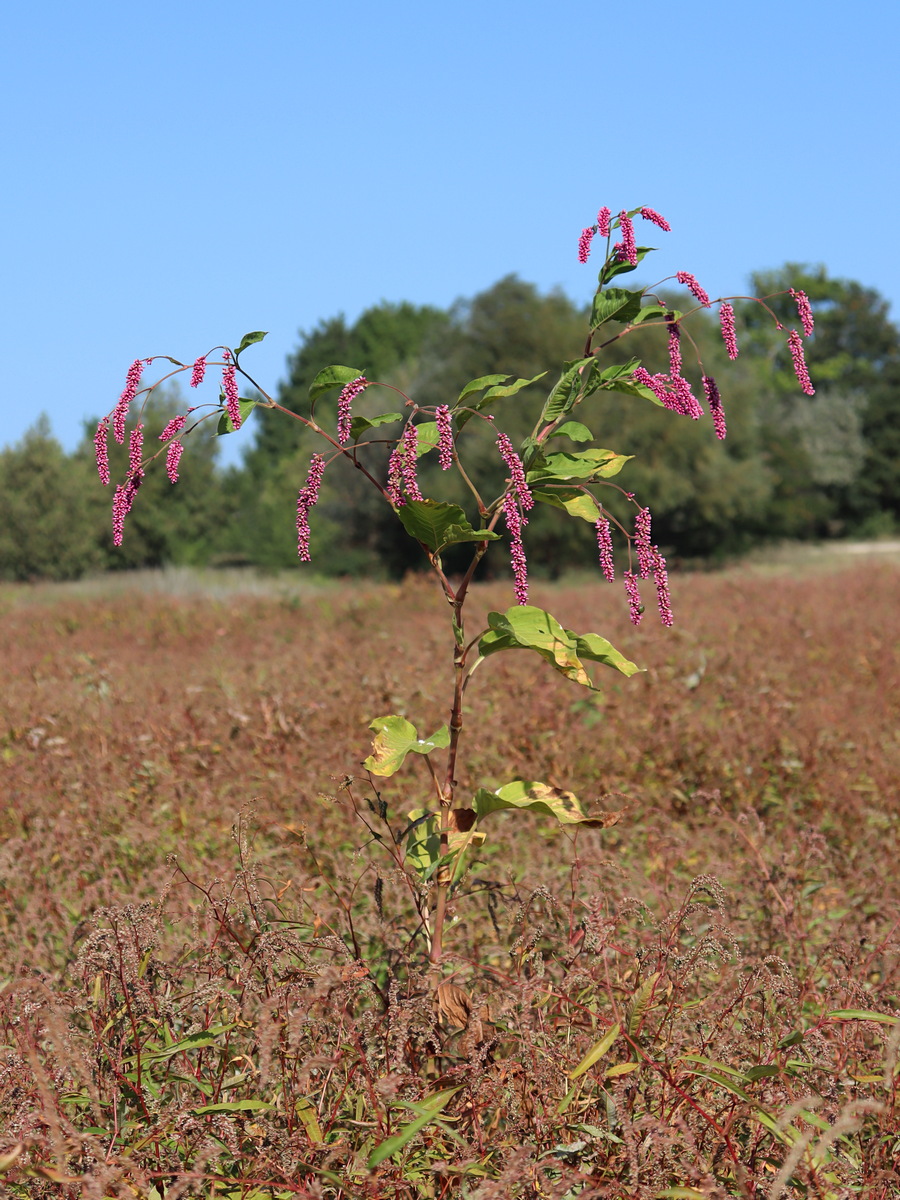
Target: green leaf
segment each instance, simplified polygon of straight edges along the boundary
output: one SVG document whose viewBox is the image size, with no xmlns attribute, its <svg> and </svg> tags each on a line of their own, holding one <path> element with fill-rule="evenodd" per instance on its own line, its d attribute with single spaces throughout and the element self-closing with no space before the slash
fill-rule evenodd
<svg viewBox="0 0 900 1200">
<path fill-rule="evenodd" d="M 572 516 L 580 518 L 595 525 L 600 516 L 600 508 L 593 496 L 589 492 L 571 489 L 533 490 L 532 494 L 535 500 L 563 509 Z"/>
<path fill-rule="evenodd" d="M 560 436 L 567 436 L 572 440 L 578 442 L 587 442 L 592 441 L 594 436 L 590 430 L 583 424 L 576 421 L 567 421 L 546 439 L 548 441 Z"/>
<path fill-rule="evenodd" d="M 235 427 L 227 411 L 221 412 L 216 431 L 216 436 L 220 436 L 236 432 Z M 241 419 L 241 428 L 250 414 L 257 405 L 257 401 L 245 399 L 239 399 L 239 408 Z"/>
<path fill-rule="evenodd" d="M 425 422 L 416 425 L 417 439 L 417 458 L 421 457 L 437 446 L 439 441 L 439 434 L 436 422 Z"/>
<path fill-rule="evenodd" d="M 641 670 L 617 651 L 609 642 L 595 634 L 578 635 L 562 627 L 551 614 L 534 606 L 525 605 L 512 607 L 505 613 L 492 612 L 488 614 L 489 631 L 479 641 L 479 651 L 482 657 L 507 649 L 530 649 L 541 655 L 566 677 L 593 690 L 597 690 L 587 673 L 581 659 L 586 658 L 614 668 L 627 677 Z"/>
<path fill-rule="evenodd" d="M 753 1082 L 761 1078 L 771 1077 L 780 1074 L 781 1068 L 775 1064 L 763 1064 L 748 1069 L 745 1073 L 745 1080 Z"/>
<path fill-rule="evenodd" d="M 591 317 L 591 327 L 596 328 L 607 321 L 612 320 L 625 324 L 631 323 L 640 310 L 642 293 L 618 288 L 609 288 L 604 291 L 598 291 L 594 298 Z"/>
<path fill-rule="evenodd" d="M 596 362 L 593 356 L 565 363 L 562 375 L 550 393 L 541 414 L 541 423 L 552 422 L 570 410 L 578 399 L 583 387 L 582 370 Z"/>
<path fill-rule="evenodd" d="M 215 1044 L 223 1034 L 228 1032 L 236 1026 L 232 1024 L 212 1026 L 206 1030 L 200 1031 L 168 1046 L 144 1052 L 141 1057 L 144 1061 L 151 1060 L 158 1061 L 173 1057 L 177 1054 L 205 1048 Z M 132 1055 L 125 1061 L 136 1061 L 136 1056 Z"/>
<path fill-rule="evenodd" d="M 195 1115 L 203 1115 L 213 1113 L 229 1113 L 233 1112 L 266 1110 L 272 1107 L 271 1103 L 255 1099 L 244 1099 L 237 1101 L 220 1103 L 198 1107 L 192 1110 Z"/>
<path fill-rule="evenodd" d="M 360 416 L 355 416 L 351 418 L 350 433 L 351 437 L 355 442 L 364 433 L 371 429 L 384 425 L 397 422 L 403 419 L 403 414 L 391 412 L 368 418 Z"/>
<path fill-rule="evenodd" d="M 637 268 L 627 261 L 620 261 L 610 258 L 604 265 L 600 273 L 599 279 L 601 286 L 607 283 L 616 276 L 633 271 Z M 656 249 L 655 247 L 637 247 L 637 264 L 639 265 L 647 254 Z"/>
<path fill-rule="evenodd" d="M 469 523 L 462 508 L 456 505 L 432 500 L 411 500 L 397 510 L 397 514 L 404 527 L 411 536 L 424 544 L 435 553 L 447 546 L 462 542 L 478 542 L 498 539 L 500 535 L 486 529 L 475 530 Z"/>
<path fill-rule="evenodd" d="M 502 383 L 512 377 L 508 374 L 493 374 L 477 378 L 468 383 L 463 389 L 459 395 L 456 402 L 455 407 L 461 404 L 467 397 L 497 384 Z"/>
<path fill-rule="evenodd" d="M 659 407 L 663 407 L 663 403 L 648 386 L 631 382 L 627 380 L 620 380 L 604 386 L 603 390 L 622 393 L 627 395 L 649 400 Z"/>
<path fill-rule="evenodd" d="M 419 1114 L 414 1121 L 403 1127 L 399 1133 L 379 1144 L 371 1153 L 368 1160 L 368 1168 L 373 1169 L 386 1159 L 397 1153 L 426 1125 L 434 1120 L 442 1111 L 460 1088 L 454 1087 L 425 1098 L 422 1102 L 408 1106 Z"/>
<path fill-rule="evenodd" d="M 253 344 L 263 341 L 267 335 L 267 331 L 255 331 L 244 335 L 239 346 L 234 352 L 235 359 L 248 347 Z"/>
<path fill-rule="evenodd" d="M 358 378 L 363 374 L 363 370 L 341 365 L 332 365 L 321 370 L 315 377 L 309 389 L 309 397 L 311 401 L 316 399 L 322 394 L 338 386 L 342 388 L 347 384 Z"/>
<path fill-rule="evenodd" d="M 896 1024 L 900 1018 L 894 1015 L 868 1010 L 847 1009 L 849 1010 L 835 1010 L 825 1014 L 826 1018 L 834 1020 L 862 1020 L 873 1021 L 888 1024 Z"/>
<path fill-rule="evenodd" d="M 602 1039 L 593 1046 L 575 1068 L 568 1075 L 569 1079 L 573 1080 L 582 1075 L 605 1055 L 622 1032 L 620 1024 L 614 1024 L 607 1032 Z"/>
<path fill-rule="evenodd" d="M 481 412 L 499 399 L 509 397 L 544 377 L 547 372 L 542 372 L 532 378 L 526 379 L 519 378 L 508 384 L 499 381 L 511 377 L 507 376 L 499 377 L 498 382 L 487 388 L 481 399 L 455 414 L 456 418 L 457 430 L 461 429 L 476 412 Z M 492 377 L 483 377 L 487 379 Z"/>
<path fill-rule="evenodd" d="M 653 319 L 663 320 L 666 313 L 674 310 L 663 308 L 656 304 L 642 308 L 638 314 L 630 320 L 632 324 L 637 325 Z M 675 311 L 675 319 L 679 319 L 683 314 L 679 311 Z"/>
<path fill-rule="evenodd" d="M 542 782 L 515 780 L 495 790 L 479 788 L 473 797 L 472 806 L 479 820 L 493 812 L 514 809 L 535 811 L 553 816 L 561 824 L 582 824 L 588 827 L 606 827 L 615 821 L 608 813 L 590 815 L 585 813 L 578 798 L 572 793 Z"/>
<path fill-rule="evenodd" d="M 373 742 L 373 753 L 362 763 L 372 774 L 383 777 L 391 776 L 399 769 L 408 753 L 429 754 L 433 749 L 449 747 L 450 735 L 447 726 L 442 726 L 429 738 L 419 738 L 415 726 L 404 718 L 392 715 L 375 719 L 368 728 L 377 734 Z"/>
<path fill-rule="evenodd" d="M 634 356 L 628 363 L 612 365 L 602 370 L 599 377 L 602 382 L 625 377 L 630 377 L 636 368 L 641 365 L 641 360 Z"/>
<path fill-rule="evenodd" d="M 609 478 L 619 473 L 622 468 L 633 456 L 619 455 L 610 449 L 594 448 L 588 450 L 575 452 L 563 451 L 546 455 L 544 466 L 527 471 L 527 481 L 539 485 L 542 481 L 603 478 Z"/>
</svg>

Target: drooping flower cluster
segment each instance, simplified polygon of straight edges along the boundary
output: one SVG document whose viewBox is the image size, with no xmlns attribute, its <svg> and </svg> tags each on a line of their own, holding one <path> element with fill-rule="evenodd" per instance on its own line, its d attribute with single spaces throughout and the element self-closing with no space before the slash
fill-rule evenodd
<svg viewBox="0 0 900 1200">
<path fill-rule="evenodd" d="M 579 238 L 578 255 L 578 261 L 583 264 L 587 262 L 590 252 L 591 243 L 597 231 L 596 225 L 583 229 Z"/>
<path fill-rule="evenodd" d="M 692 392 L 689 381 L 679 374 L 671 377 L 661 373 L 651 375 L 644 367 L 637 367 L 632 377 L 635 382 L 649 388 L 664 407 L 681 415 L 688 416 L 693 419 L 699 419 L 703 414 L 702 406 Z"/>
<path fill-rule="evenodd" d="M 623 576 L 631 621 L 636 626 L 640 624 L 644 609 L 641 599 L 637 578 L 634 572 L 626 571 Z"/>
<path fill-rule="evenodd" d="M 640 210 L 640 215 L 645 219 L 655 224 L 664 231 L 671 232 L 671 226 L 663 217 L 652 209 L 643 206 Z"/>
<path fill-rule="evenodd" d="M 166 441 L 180 433 L 186 424 L 187 417 L 184 414 L 173 417 L 159 435 L 159 440 Z"/>
<path fill-rule="evenodd" d="M 613 557 L 613 551 L 609 520 L 601 517 L 596 523 L 595 527 L 599 554 L 599 558 L 601 569 L 605 578 L 609 582 L 614 582 L 615 572 Z"/>
<path fill-rule="evenodd" d="M 527 605 L 528 598 L 527 562 L 522 541 L 522 529 L 527 523 L 514 494 L 510 490 L 504 498 L 503 505 L 504 517 L 511 541 L 510 558 L 514 576 L 514 585 L 516 600 L 519 605 Z"/>
<path fill-rule="evenodd" d="M 301 561 L 310 562 L 310 542 L 309 511 L 317 502 L 325 466 L 324 456 L 315 453 L 312 458 L 305 483 L 298 493 L 296 520 L 298 555 Z"/>
<path fill-rule="evenodd" d="M 795 301 L 797 306 L 798 312 L 803 328 L 805 337 L 809 337 L 814 332 L 814 320 L 809 299 L 805 292 L 802 290 L 792 288 L 789 293 Z"/>
<path fill-rule="evenodd" d="M 652 572 L 657 594 L 658 609 L 661 622 L 665 627 L 671 627 L 674 621 L 669 590 L 666 561 L 655 545 L 652 549 L 653 555 Z"/>
<path fill-rule="evenodd" d="M 714 378 L 704 375 L 702 381 L 713 422 L 716 436 L 720 441 L 725 439 L 727 430 L 723 407 L 718 387 Z"/>
<path fill-rule="evenodd" d="M 679 283 L 687 287 L 693 296 L 705 307 L 711 307 L 711 302 L 708 294 L 692 274 L 684 271 L 680 271 L 676 273 L 676 278 Z"/>
<path fill-rule="evenodd" d="M 179 440 L 173 440 L 167 448 L 166 459 L 166 467 L 167 475 L 171 483 L 174 484 L 178 482 L 178 473 L 180 460 L 184 449 L 184 444 Z"/>
<path fill-rule="evenodd" d="M 601 237 L 608 238 L 610 234 L 611 210 L 604 206 L 599 210 L 597 218 L 597 228 L 598 232 Z"/>
<path fill-rule="evenodd" d="M 116 548 L 122 545 L 125 519 L 131 510 L 135 497 L 144 477 L 142 466 L 143 424 L 138 424 L 131 432 L 129 440 L 129 467 L 126 482 L 117 486 L 113 499 L 112 512 L 113 543 Z"/>
<path fill-rule="evenodd" d="M 651 534 L 651 515 L 649 509 L 645 507 L 640 509 L 635 520 L 635 531 L 634 540 L 638 561 L 640 579 L 649 579 L 653 564 L 653 555 L 655 548 L 651 546 L 650 538 Z"/>
<path fill-rule="evenodd" d="M 110 472 L 108 450 L 108 441 L 109 417 L 105 417 L 100 421 L 94 438 L 95 454 L 97 469 L 102 485 L 107 486 L 110 481 Z"/>
<path fill-rule="evenodd" d="M 523 511 L 527 512 L 533 507 L 534 503 L 533 497 L 526 481 L 523 465 L 508 436 L 504 433 L 500 432 L 497 437 L 497 445 L 509 473 L 510 489 L 520 505 Z"/>
<path fill-rule="evenodd" d="M 668 332 L 668 349 L 670 369 L 670 374 L 673 379 L 681 374 L 682 366 L 682 358 L 680 340 L 680 328 L 678 322 L 674 320 L 667 320 Z"/>
<path fill-rule="evenodd" d="M 369 385 L 365 375 L 360 375 L 344 387 L 340 394 L 338 401 L 338 442 L 344 446 L 350 437 L 351 419 L 351 408 L 353 400 Z"/>
<path fill-rule="evenodd" d="M 633 223 L 625 210 L 619 213 L 619 224 L 622 234 L 622 241 L 619 256 L 620 260 L 629 262 L 633 266 L 637 266 L 638 260 L 636 243 Z"/>
<path fill-rule="evenodd" d="M 416 470 L 417 462 L 418 432 L 416 426 L 410 422 L 406 427 L 400 440 L 392 452 L 388 463 L 388 476 L 386 489 L 388 497 L 394 507 L 405 506 L 407 498 L 419 501 L 423 499 L 417 480 Z"/>
<path fill-rule="evenodd" d="M 191 388 L 196 388 L 202 383 L 205 376 L 206 368 L 206 356 L 202 356 L 193 363 L 190 384 Z"/>
<path fill-rule="evenodd" d="M 811 382 L 804 354 L 802 342 L 800 335 L 797 331 L 792 329 L 789 334 L 788 345 L 793 362 L 794 371 L 804 393 L 811 396 L 815 394 L 815 389 Z"/>
<path fill-rule="evenodd" d="M 438 433 L 438 454 L 440 468 L 444 471 L 450 469 L 452 465 L 454 446 L 453 442 L 451 416 L 449 406 L 440 404 L 435 411 L 435 417 Z"/>
<path fill-rule="evenodd" d="M 222 387 L 225 397 L 228 416 L 235 431 L 240 429 L 242 422 L 239 401 L 239 392 L 236 377 L 236 365 L 230 361 L 230 353 L 226 350 L 224 354 L 226 360 L 222 374 Z"/>
<path fill-rule="evenodd" d="M 112 414 L 113 433 L 116 441 L 120 445 L 124 443 L 126 420 L 130 406 L 136 395 L 146 360 L 136 359 L 127 372 L 126 383 Z"/>
<path fill-rule="evenodd" d="M 721 303 L 719 314 L 721 330 L 729 359 L 733 360 L 737 358 L 739 352 L 736 337 L 734 307 L 727 301 Z"/>
</svg>

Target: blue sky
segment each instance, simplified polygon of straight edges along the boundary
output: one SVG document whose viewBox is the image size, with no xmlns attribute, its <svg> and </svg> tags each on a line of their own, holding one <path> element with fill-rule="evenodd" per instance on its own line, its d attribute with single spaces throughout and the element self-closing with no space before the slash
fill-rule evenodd
<svg viewBox="0 0 900 1200">
<path fill-rule="evenodd" d="M 35 2 L 8 9 L 0 52 L 5 183 L 1 193 L 4 305 L 0 444 L 15 443 L 43 410 L 67 450 L 75 446 L 85 420 L 113 406 L 133 358 L 166 352 L 186 360 L 255 328 L 271 332 L 244 360 L 263 385 L 275 385 L 301 331 L 342 310 L 350 318 L 382 299 L 446 305 L 511 273 L 587 301 L 596 275 L 576 262 L 577 236 L 599 208 L 654 207 L 671 222 L 643 282 L 688 269 L 714 295 L 745 291 L 750 271 L 793 261 L 816 263 L 881 290 L 900 319 L 900 250 L 894 222 L 900 180 L 895 79 L 900 7 L 781 2 L 600 5 L 571 0 L 457 0 L 453 5 L 269 0 L 136 4 Z"/>
</svg>

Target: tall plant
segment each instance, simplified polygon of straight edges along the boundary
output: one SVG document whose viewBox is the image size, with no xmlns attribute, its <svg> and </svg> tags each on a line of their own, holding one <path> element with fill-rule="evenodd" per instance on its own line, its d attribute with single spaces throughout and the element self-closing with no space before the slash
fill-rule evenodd
<svg viewBox="0 0 900 1200">
<path fill-rule="evenodd" d="M 146 447 L 141 419 L 130 433 L 128 473 L 115 489 L 112 507 L 113 543 L 122 544 L 125 522 L 151 463 L 163 456 L 169 479 L 176 484 L 185 438 L 212 416 L 220 435 L 238 431 L 257 405 L 279 410 L 322 438 L 322 450 L 314 455 L 296 501 L 298 559 L 310 562 L 310 519 L 326 469 L 340 457 L 349 461 L 382 496 L 424 555 L 448 606 L 453 648 L 448 670 L 449 722 L 425 736 L 408 720 L 392 713 L 372 720 L 374 739 L 364 765 L 374 788 L 376 814 L 387 819 L 376 782 L 397 773 L 411 753 L 424 757 L 431 779 L 431 799 L 409 813 L 391 845 L 403 844 L 402 862 L 422 919 L 432 964 L 441 963 L 448 898 L 464 874 L 467 849 L 484 841 L 484 819 L 499 810 L 536 810 L 567 824 L 609 825 L 617 814 L 587 813 L 575 795 L 539 781 L 517 779 L 462 795 L 457 782 L 468 688 L 479 663 L 500 651 L 529 650 L 580 687 L 598 689 L 588 664 L 599 664 L 629 677 L 640 669 L 599 634 L 569 631 L 550 613 L 529 603 L 524 531 L 534 504 L 546 504 L 595 527 L 601 572 L 610 583 L 615 579 L 614 536 L 626 563 L 622 575 L 632 623 L 639 624 L 644 613 L 640 582 L 652 579 L 660 620 L 671 627 L 673 616 L 665 559 L 652 540 L 650 511 L 614 481 L 630 457 L 602 444 L 582 420 L 589 398 L 616 391 L 696 421 L 709 412 L 716 437 L 726 437 L 725 413 L 716 380 L 706 374 L 687 324 L 691 315 L 716 303 L 729 358 L 738 354 L 733 297 L 713 301 L 693 275 L 682 270 L 649 287 L 630 290 L 619 285 L 654 248 L 637 244 L 634 223 L 636 216 L 666 232 L 671 227 L 655 210 L 643 207 L 614 215 L 605 207 L 579 236 L 578 256 L 586 264 L 597 236 L 606 243 L 585 342 L 578 356 L 566 362 L 537 414 L 531 433 L 516 447 L 501 427 L 504 402 L 539 383 L 546 373 L 527 380 L 496 373 L 471 380 L 451 402 L 423 408 L 397 387 L 368 379 L 364 366 L 330 365 L 321 370 L 310 387 L 308 414 L 293 413 L 272 399 L 242 365 L 242 354 L 267 335 L 247 333 L 236 348 L 218 347 L 189 364 L 164 355 L 134 361 L 115 409 L 99 423 L 95 442 L 100 480 L 109 485 L 108 434 L 123 444 L 128 413 L 139 396 L 145 399 L 170 378 L 189 371 L 195 389 L 211 367 L 220 372 L 219 402 L 192 407 L 166 424 L 152 453 Z M 517 603 L 504 612 L 489 612 L 486 629 L 468 630 L 466 605 L 477 566 L 506 533 Z M 469 433 L 480 423 L 489 426 L 506 471 L 501 491 L 491 496 L 467 468 Z M 423 496 L 417 474 L 418 460 L 432 452 L 444 471 L 457 471 L 470 499 L 468 508 Z M 642 325 L 658 326 L 668 343 L 669 372 L 651 374 L 637 358 L 621 355 L 624 338 Z M 401 408 L 365 416 L 358 411 L 360 395 L 379 387 L 402 400 Z M 791 329 L 786 340 L 801 388 L 812 395 L 800 331 Z M 675 308 L 656 290 L 672 278 L 697 302 L 687 312 Z M 791 290 L 804 337 L 813 332 L 813 318 L 806 294 Z M 685 344 L 695 358 L 706 411 L 682 365 Z M 611 491 L 635 509 L 630 528 L 607 507 Z M 452 546 L 469 552 L 461 577 L 446 570 L 445 557 Z M 148 386 L 142 386 L 145 369 L 163 359 L 174 368 Z M 339 389 L 336 415 L 317 411 L 321 398 Z M 240 397 L 239 377 L 257 391 L 253 398 Z M 764 298 L 760 306 L 781 327 Z"/>
</svg>

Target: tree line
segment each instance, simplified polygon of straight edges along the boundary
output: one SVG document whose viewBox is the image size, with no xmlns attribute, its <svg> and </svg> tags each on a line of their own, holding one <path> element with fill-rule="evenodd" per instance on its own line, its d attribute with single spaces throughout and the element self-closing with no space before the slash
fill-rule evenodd
<svg viewBox="0 0 900 1200">
<path fill-rule="evenodd" d="M 751 278 L 756 296 L 802 287 L 812 303 L 817 328 L 805 351 L 817 393 L 810 397 L 798 392 L 784 336 L 751 300 L 736 304 L 740 356 L 729 363 L 714 316 L 699 312 L 688 326 L 709 374 L 720 378 L 729 436 L 717 442 L 708 423 L 687 420 L 625 395 L 603 393 L 592 411 L 578 414 L 614 451 L 634 455 L 625 483 L 653 513 L 654 538 L 671 561 L 730 557 L 766 541 L 879 536 L 900 530 L 900 334 L 881 295 L 855 281 L 829 278 L 825 270 L 791 264 Z M 94 463 L 93 422 L 75 452 L 66 455 L 42 417 L 18 444 L 0 452 L 0 579 L 71 579 L 93 572 L 168 565 L 245 565 L 271 571 L 297 564 L 293 506 L 313 452 L 320 448 L 301 423 L 259 406 L 253 413 L 253 438 L 239 466 L 220 468 L 209 422 L 187 441 L 178 484 L 172 486 L 160 461 L 149 470 L 126 525 L 124 545 L 114 551 L 110 531 L 110 490 L 100 487 Z M 321 368 L 334 362 L 357 367 L 371 379 L 395 385 L 423 406 L 452 402 L 468 380 L 496 372 L 530 378 L 548 370 L 547 378 L 520 393 L 520 436 L 525 437 L 560 364 L 581 354 L 588 313 L 560 292 L 543 293 L 513 275 L 447 310 L 407 303 L 373 305 L 352 323 L 336 315 L 302 335 L 276 399 L 289 410 L 306 413 L 309 384 Z M 420 566 L 394 515 L 353 468 L 340 461 L 328 469 L 312 524 L 313 570 L 332 575 L 398 575 Z M 539 506 L 525 535 L 530 559 L 553 574 L 594 560 L 593 530 L 554 520 L 553 510 Z M 656 328 L 637 328 L 624 344 L 651 372 L 667 370 L 665 339 Z M 155 394 L 142 414 L 149 442 L 186 403 L 177 390 Z M 466 497 L 454 495 L 430 455 L 421 461 L 423 494 L 465 504 Z M 476 431 L 472 422 L 466 437 L 480 438 L 476 452 L 501 489 L 504 470 L 488 428 Z M 354 409 L 364 415 L 398 407 L 382 389 L 368 389 Z M 786 329 L 796 325 L 796 311 L 789 295 L 769 302 Z M 127 465 L 127 445 L 111 445 L 111 478 L 123 479 Z M 316 419 L 325 420 L 336 395 L 320 399 Z"/>
</svg>

